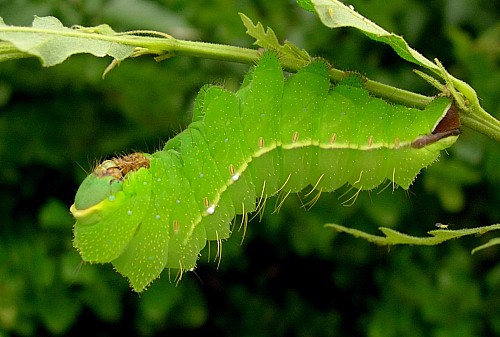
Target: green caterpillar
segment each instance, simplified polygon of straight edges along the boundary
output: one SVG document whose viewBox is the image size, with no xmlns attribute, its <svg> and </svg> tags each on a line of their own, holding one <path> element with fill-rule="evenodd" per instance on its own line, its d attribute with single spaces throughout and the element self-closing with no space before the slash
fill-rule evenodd
<svg viewBox="0 0 500 337">
<path fill-rule="evenodd" d="M 71 210 L 76 220 L 74 228 L 74 245 L 79 251 L 84 261 L 103 263 L 111 262 L 118 271 L 128 278 L 134 291 L 143 291 L 166 267 L 183 271 L 193 269 L 207 240 L 223 240 L 230 236 L 232 219 L 238 214 L 245 214 L 256 210 L 256 200 L 274 195 L 279 191 L 298 192 L 310 185 L 319 191 L 333 191 L 347 183 L 359 190 L 373 189 L 388 179 L 407 190 L 419 171 L 437 159 L 440 151 L 452 145 L 458 137 L 458 116 L 449 99 L 444 97 L 435 99 L 423 110 L 388 103 L 372 96 L 355 81 L 347 81 L 331 87 L 325 62 L 314 61 L 286 81 L 277 56 L 266 52 L 256 66 L 247 74 L 241 87 L 235 94 L 217 86 L 203 88 L 196 99 L 192 122 L 188 128 L 167 142 L 163 150 L 150 154 L 137 153 L 103 162 L 84 180 L 77 193 Z"/>
</svg>

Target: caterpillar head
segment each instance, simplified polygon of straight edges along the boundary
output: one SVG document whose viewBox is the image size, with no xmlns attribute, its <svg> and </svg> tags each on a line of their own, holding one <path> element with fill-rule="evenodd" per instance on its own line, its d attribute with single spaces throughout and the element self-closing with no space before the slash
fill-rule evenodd
<svg viewBox="0 0 500 337">
<path fill-rule="evenodd" d="M 110 160 L 106 160 L 97 166 L 89 176 L 87 176 L 80 186 L 75 197 L 75 203 L 71 206 L 70 210 L 74 217 L 81 222 L 88 223 L 92 223 L 98 220 L 90 215 L 94 209 L 100 208 L 99 205 L 109 197 L 122 190 L 124 181 L 128 173 L 136 171 L 142 167 L 149 168 L 149 160 L 144 154 L 136 152 L 122 157 L 115 157 Z"/>
</svg>

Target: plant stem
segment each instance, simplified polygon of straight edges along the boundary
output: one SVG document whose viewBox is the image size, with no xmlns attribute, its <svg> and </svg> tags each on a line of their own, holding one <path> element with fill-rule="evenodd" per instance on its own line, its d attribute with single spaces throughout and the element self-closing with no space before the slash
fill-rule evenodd
<svg viewBox="0 0 500 337">
<path fill-rule="evenodd" d="M 155 54 L 162 58 L 172 57 L 178 55 L 204 58 L 248 64 L 252 64 L 257 62 L 261 54 L 260 50 L 203 42 L 180 40 L 166 36 L 162 38 L 127 34 L 100 33 L 96 27 L 95 31 L 83 29 L 72 29 L 58 30 L 28 27 L 2 26 L 0 30 L 7 32 L 28 32 L 34 34 L 43 34 L 49 36 L 63 36 L 84 39 L 91 39 L 112 42 L 144 49 L 136 54 Z M 367 90 L 380 97 L 409 106 L 424 108 L 433 98 L 416 93 L 387 85 L 373 80 L 365 79 L 364 85 Z M 481 108 L 474 105 L 467 111 L 461 111 L 462 124 L 488 136 L 500 142 L 500 122 Z M 280 61 L 284 69 L 291 72 L 296 72 L 307 64 L 307 60 L 295 58 L 288 55 L 280 55 Z M 1 43 L 0 48 L 3 54 L 0 60 L 28 57 L 29 53 L 18 50 L 10 43 Z M 349 73 L 332 67 L 328 72 L 332 81 L 339 81 Z"/>
<path fill-rule="evenodd" d="M 155 39 L 149 38 L 146 40 L 134 36 L 132 41 L 121 41 L 122 43 L 141 47 L 156 51 L 159 53 L 163 52 L 173 56 L 179 55 L 212 59 L 234 62 L 248 64 L 256 63 L 261 54 L 258 50 L 219 44 L 172 39 Z M 364 85 L 367 90 L 378 96 L 403 104 L 420 108 L 425 107 L 433 98 L 371 80 L 367 79 Z M 296 72 L 307 64 L 307 61 L 301 60 L 284 55 L 280 59 L 284 69 L 291 72 Z M 348 73 L 332 67 L 329 71 L 330 78 L 334 81 L 338 81 L 344 78 Z"/>
<path fill-rule="evenodd" d="M 473 112 L 465 113 L 460 115 L 460 118 L 462 125 L 466 126 L 491 138 L 500 143 L 500 121 L 488 113 L 483 109 L 479 107 L 479 109 L 474 109 Z"/>
<path fill-rule="evenodd" d="M 132 33 L 146 34 L 148 36 L 134 35 L 127 33 L 117 33 L 101 30 L 97 27 L 89 29 L 84 27 L 77 29 L 51 29 L 30 27 L 2 26 L 0 31 L 20 33 L 41 34 L 46 36 L 62 37 L 60 36 L 82 39 L 106 41 L 146 49 L 136 54 L 155 54 L 165 58 L 172 57 L 177 55 L 188 56 L 248 64 L 252 64 L 257 62 L 261 54 L 259 50 L 238 47 L 234 46 L 176 39 L 165 34 L 159 34 L 165 37 L 157 38 L 158 33 L 147 31 L 137 31 Z M 389 100 L 411 106 L 423 108 L 433 99 L 426 96 L 366 79 L 365 88 L 376 95 Z M 309 61 L 292 57 L 288 55 L 280 55 L 280 60 L 284 69 L 294 73 L 306 65 Z M 338 81 L 345 77 L 348 73 L 332 67 L 329 72 L 332 81 Z"/>
<path fill-rule="evenodd" d="M 258 50 L 218 44 L 172 39 L 160 39 L 134 40 L 140 37 L 133 37 L 133 45 L 155 50 L 162 52 L 167 53 L 171 56 L 179 55 L 206 58 L 248 64 L 252 64 L 257 62 L 261 54 Z M 423 108 L 429 104 L 433 98 L 409 91 L 391 86 L 372 80 L 366 79 L 364 86 L 366 89 L 375 95 L 392 101 L 419 108 Z M 472 110 L 475 112 L 467 111 L 461 114 L 462 124 L 500 142 L 500 122 L 481 108 Z M 295 59 L 284 55 L 280 60 L 285 70 L 293 72 L 297 71 L 306 65 L 307 61 Z M 345 77 L 348 73 L 338 69 L 332 68 L 329 71 L 330 78 L 334 81 L 338 81 Z"/>
</svg>

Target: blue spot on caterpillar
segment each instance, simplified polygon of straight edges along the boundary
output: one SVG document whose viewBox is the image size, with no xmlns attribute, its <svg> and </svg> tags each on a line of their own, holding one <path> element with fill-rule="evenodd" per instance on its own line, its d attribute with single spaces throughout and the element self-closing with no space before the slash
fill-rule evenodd
<svg viewBox="0 0 500 337">
<path fill-rule="evenodd" d="M 166 267 L 186 271 L 195 268 L 198 256 L 208 240 L 219 241 L 230 237 L 232 220 L 236 214 L 245 214 L 256 210 L 256 200 L 274 195 L 279 191 L 297 192 L 310 185 L 320 192 L 334 190 L 347 183 L 359 190 L 373 189 L 388 179 L 407 190 L 419 171 L 437 159 L 440 151 L 452 145 L 458 137 L 459 120 L 455 109 L 448 98 L 436 98 L 423 110 L 388 103 L 371 95 L 354 81 L 340 83 L 332 88 L 325 63 L 313 62 L 285 81 L 282 70 L 276 55 L 267 52 L 246 76 L 240 89 L 235 94 L 219 87 L 205 87 L 201 89 L 195 103 L 193 121 L 188 128 L 167 142 L 163 150 L 150 154 L 135 153 L 103 162 L 84 180 L 77 193 L 71 210 L 76 220 L 74 228 L 74 245 L 79 251 L 84 261 L 103 263 L 111 262 L 118 271 L 127 277 L 135 291 L 143 291 Z"/>
</svg>

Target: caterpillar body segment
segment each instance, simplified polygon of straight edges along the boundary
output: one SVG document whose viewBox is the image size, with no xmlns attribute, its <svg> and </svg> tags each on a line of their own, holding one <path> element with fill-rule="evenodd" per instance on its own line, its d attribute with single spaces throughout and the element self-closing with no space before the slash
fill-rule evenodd
<svg viewBox="0 0 500 337">
<path fill-rule="evenodd" d="M 286 80 L 276 55 L 267 52 L 252 71 L 246 76 L 242 86 L 235 94 L 216 86 L 202 88 L 195 102 L 193 122 L 183 131 L 166 143 L 162 150 L 150 155 L 140 154 L 133 157 L 142 163 L 136 167 L 129 162 L 116 160 L 105 165 L 106 170 L 92 173 L 81 185 L 71 210 L 76 219 L 74 244 L 85 261 L 100 263 L 111 262 L 119 272 L 126 276 L 135 291 L 141 292 L 166 268 L 183 271 L 195 268 L 200 252 L 209 240 L 220 242 L 230 236 L 234 217 L 238 214 L 246 214 L 256 210 L 258 199 L 261 206 L 265 198 L 279 193 L 283 195 L 300 191 L 310 185 L 320 192 L 333 191 L 348 183 L 359 191 L 372 189 L 387 181 L 407 189 L 420 171 L 438 158 L 440 151 L 452 145 L 459 135 L 457 123 L 441 124 L 452 104 L 448 98 L 437 98 L 423 110 L 391 104 L 372 96 L 353 80 L 331 87 L 326 66 L 321 60 L 314 62 Z M 123 164 L 132 169 L 123 170 Z"/>
</svg>

